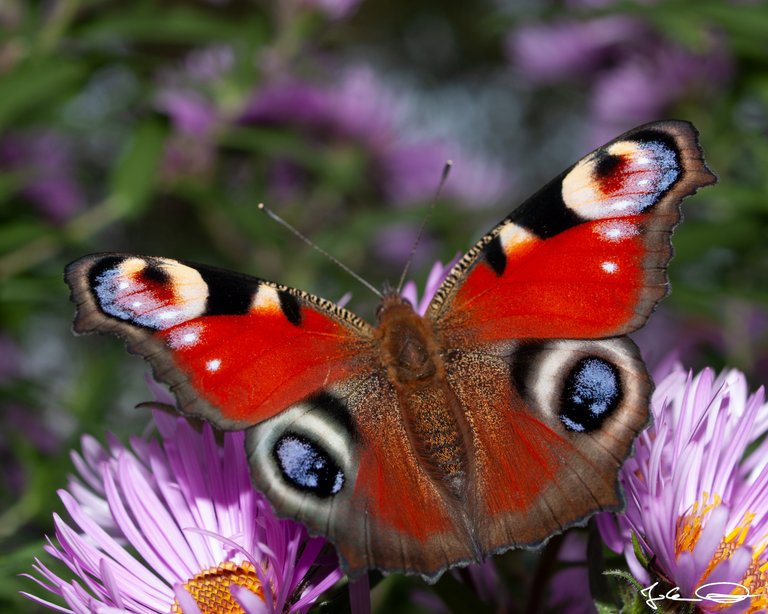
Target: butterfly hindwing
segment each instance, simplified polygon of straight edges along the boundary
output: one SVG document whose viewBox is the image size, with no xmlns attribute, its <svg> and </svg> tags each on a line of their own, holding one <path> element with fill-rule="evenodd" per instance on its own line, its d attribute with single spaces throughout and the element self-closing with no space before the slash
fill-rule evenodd
<svg viewBox="0 0 768 614">
<path fill-rule="evenodd" d="M 468 481 L 475 538 L 484 552 L 495 552 L 512 547 L 533 546 L 600 510 L 616 510 L 621 503 L 616 477 L 634 439 L 646 424 L 652 384 L 634 343 L 625 337 L 606 340 L 561 340 L 510 342 L 479 351 L 454 351 L 446 369 L 448 382 L 471 421 L 473 472 Z"/>
<path fill-rule="evenodd" d="M 416 572 L 431 576 L 448 566 L 473 558 L 470 537 L 453 503 L 414 454 L 395 389 L 384 372 L 373 371 L 364 377 L 331 387 L 321 395 L 311 397 L 249 430 L 247 437 L 247 450 L 255 484 L 282 514 L 296 518 L 334 543 L 349 574 L 354 576 L 367 569 Z"/>
</svg>

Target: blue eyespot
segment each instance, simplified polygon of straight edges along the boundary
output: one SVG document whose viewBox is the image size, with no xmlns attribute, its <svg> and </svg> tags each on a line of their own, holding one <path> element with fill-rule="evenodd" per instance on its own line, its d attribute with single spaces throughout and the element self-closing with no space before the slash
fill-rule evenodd
<svg viewBox="0 0 768 614">
<path fill-rule="evenodd" d="M 622 397 L 621 383 L 618 370 L 615 366 L 601 358 L 592 356 L 582 359 L 572 368 L 565 380 L 561 398 L 560 419 L 570 431 L 589 432 L 598 429 L 604 421 L 618 406 Z"/>
<path fill-rule="evenodd" d="M 344 485 L 344 475 L 340 468 L 329 455 L 317 444 L 305 437 L 292 433 L 286 433 L 276 443 L 273 449 L 274 456 L 283 475 L 290 484 L 300 490 L 311 492 L 317 496 L 323 498 L 337 494 Z"/>
</svg>

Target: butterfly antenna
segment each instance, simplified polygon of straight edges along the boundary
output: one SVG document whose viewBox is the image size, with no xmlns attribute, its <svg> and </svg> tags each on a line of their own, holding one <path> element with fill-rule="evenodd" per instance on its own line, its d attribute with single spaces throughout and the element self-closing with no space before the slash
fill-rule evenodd
<svg viewBox="0 0 768 614">
<path fill-rule="evenodd" d="M 435 208 L 437 202 L 441 194 L 448 177 L 453 164 L 452 160 L 447 160 L 444 166 L 439 184 L 428 210 L 423 218 L 416 238 L 397 286 L 397 293 L 399 294 L 403 286 L 410 267 L 423 234 L 427 222 L 430 218 Z"/>
<path fill-rule="evenodd" d="M 375 288 L 375 287 L 333 256 L 316 244 L 262 203 L 259 203 L 257 207 L 275 221 L 284 227 L 308 245 L 326 257 L 379 297 L 382 298 L 382 293 Z"/>
</svg>

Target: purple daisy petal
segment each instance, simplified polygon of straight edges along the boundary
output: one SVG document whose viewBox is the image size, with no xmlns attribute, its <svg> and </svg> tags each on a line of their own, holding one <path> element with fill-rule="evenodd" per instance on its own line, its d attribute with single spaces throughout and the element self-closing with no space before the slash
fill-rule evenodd
<svg viewBox="0 0 768 614">
<path fill-rule="evenodd" d="M 620 476 L 627 498 L 627 510 L 622 514 L 600 516 L 598 526 L 608 546 L 624 554 L 635 578 L 647 584 L 653 580 L 636 558 L 629 544 L 630 532 L 634 531 L 662 576 L 678 586 L 682 597 L 692 597 L 700 586 L 713 582 L 739 582 L 753 592 L 748 612 L 756 612 L 768 608 L 768 477 L 768 463 L 755 457 L 755 453 L 766 449 L 761 439 L 768 431 L 768 410 L 762 390 L 750 396 L 744 375 L 732 370 L 717 377 L 709 369 L 694 377 L 677 366 L 659 382 L 652 399 L 653 425 L 636 440 L 634 457 L 627 460 Z M 701 602 L 698 607 L 704 611 L 742 611 L 743 605 L 733 605 L 726 610 L 712 602 Z"/>
<path fill-rule="evenodd" d="M 34 566 L 36 585 L 64 600 L 67 608 L 30 594 L 34 602 L 63 612 L 168 612 L 179 603 L 186 614 L 203 609 L 191 588 L 226 573 L 233 583 L 217 595 L 243 607 L 244 612 L 306 612 L 320 595 L 343 577 L 336 558 L 323 556 L 327 543 L 321 538 L 309 538 L 304 527 L 290 520 L 277 520 L 265 499 L 251 486 L 242 433 L 225 433 L 220 446 L 208 424 L 198 433 L 184 420 L 155 411 L 155 421 L 163 440 L 132 439 L 130 450 L 112 438 L 108 450 L 90 438 L 84 438 L 82 454 L 73 456 L 81 478 L 71 481 L 72 490 L 59 493 L 71 522 L 54 515 L 55 540 L 44 548 L 71 570 L 77 580 L 66 581 L 38 561 Z"/>
</svg>

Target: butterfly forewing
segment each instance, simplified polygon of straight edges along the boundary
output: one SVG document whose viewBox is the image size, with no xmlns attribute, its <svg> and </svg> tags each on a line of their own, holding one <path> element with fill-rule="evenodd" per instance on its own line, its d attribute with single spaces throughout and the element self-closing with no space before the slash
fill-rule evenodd
<svg viewBox="0 0 768 614">
<path fill-rule="evenodd" d="M 680 218 L 680 200 L 716 180 L 703 161 L 695 130 L 688 122 L 668 121 L 642 126 L 621 136 L 582 159 L 523 204 L 481 239 L 453 269 L 429 306 L 428 314 L 435 320 L 447 344 L 476 344 L 500 339 L 551 338 L 600 338 L 629 333 L 641 326 L 667 290 L 666 266 L 671 254 L 670 233 Z"/>
<path fill-rule="evenodd" d="M 78 309 L 74 327 L 77 333 L 108 332 L 125 338 L 131 351 L 143 355 L 150 363 L 157 379 L 171 386 L 185 412 L 207 418 L 221 428 L 244 428 L 271 416 L 323 387 L 329 381 L 343 381 L 369 369 L 372 347 L 370 327 L 353 314 L 317 297 L 263 280 L 218 269 L 161 258 L 109 253 L 87 256 L 71 264 L 65 273 Z"/>
</svg>

